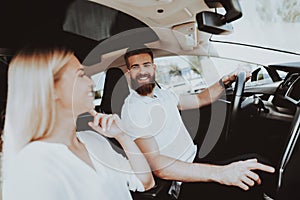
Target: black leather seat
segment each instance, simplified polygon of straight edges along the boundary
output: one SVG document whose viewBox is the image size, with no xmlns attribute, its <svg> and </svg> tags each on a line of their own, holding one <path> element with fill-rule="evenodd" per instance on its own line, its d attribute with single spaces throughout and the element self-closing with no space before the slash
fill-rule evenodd
<svg viewBox="0 0 300 200">
<path fill-rule="evenodd" d="M 115 113 L 119 115 L 120 117 L 121 113 L 121 109 L 125 99 L 129 94 L 129 89 L 126 78 L 123 72 L 120 68 L 111 68 L 107 70 L 105 80 L 104 86 L 103 95 L 100 106 L 96 106 L 96 110 L 103 113 L 110 114 Z"/>
</svg>

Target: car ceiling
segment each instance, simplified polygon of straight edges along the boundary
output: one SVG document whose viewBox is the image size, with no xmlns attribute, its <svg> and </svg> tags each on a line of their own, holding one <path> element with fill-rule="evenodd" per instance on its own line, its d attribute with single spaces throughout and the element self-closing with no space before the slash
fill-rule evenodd
<svg viewBox="0 0 300 200">
<path fill-rule="evenodd" d="M 19 44 L 22 43 L 25 38 L 30 38 L 35 37 L 43 33 L 45 37 L 51 34 L 46 32 L 55 32 L 62 29 L 62 23 L 64 19 L 64 14 L 67 7 L 71 1 L 69 0 L 53 0 L 55 1 L 48 0 L 40 1 L 36 0 L 20 1 L 17 2 L 8 0 L 2 0 L 1 3 L 1 10 L 0 14 L 1 18 L 1 47 L 18 47 Z"/>
<path fill-rule="evenodd" d="M 7 0 L 1 1 L 1 11 L 0 13 L 1 19 L 5 19 L 1 25 L 0 38 L 0 55 L 9 52 L 12 54 L 16 50 L 29 43 L 49 42 L 52 43 L 62 43 L 74 49 L 82 60 L 88 52 L 101 40 L 110 36 L 104 33 L 111 27 L 106 24 L 111 23 L 108 19 L 100 21 L 103 26 L 99 27 L 94 23 L 87 21 L 80 21 L 80 19 L 86 20 L 83 16 L 85 15 L 97 18 L 100 13 L 106 14 L 105 10 L 95 6 L 91 8 L 91 3 L 80 0 L 46 0 L 42 1 L 34 0 L 22 1 L 17 4 L 14 2 Z M 96 34 L 99 38 L 94 38 Z M 98 27 L 97 29 L 90 26 Z M 82 10 L 82 12 L 78 12 L 78 10 Z M 82 26 L 84 25 L 89 26 L 91 27 Z"/>
<path fill-rule="evenodd" d="M 107 0 L 91 0 L 93 1 L 113 8 L 118 9 L 133 16 L 138 19 L 142 21 L 151 27 L 161 27 L 170 28 L 176 25 L 181 24 L 188 22 L 195 21 L 195 15 L 199 12 L 203 10 L 207 10 L 208 8 L 203 0 L 190 0 L 186 1 L 174 0 L 121 0 L 113 0 L 115 1 Z"/>
<path fill-rule="evenodd" d="M 162 28 L 169 28 L 189 22 L 194 22 L 196 14 L 204 9 L 208 9 L 203 0 L 191 0 L 187 1 L 169 0 L 145 0 L 141 1 L 137 0 L 94 0 L 89 2 L 90 5 L 93 2 L 107 6 L 106 8 L 101 10 L 101 5 L 97 8 L 89 8 L 87 1 L 77 0 L 42 0 L 44 1 L 33 0 L 21 1 L 17 3 L 9 0 L 2 0 L 1 5 L 0 19 L 2 19 L 0 37 L 0 48 L 17 48 L 23 45 L 25 41 L 40 40 L 55 40 L 59 37 L 70 38 L 76 38 L 79 28 L 78 23 L 84 23 L 88 26 L 92 26 L 95 28 L 87 27 L 81 28 L 80 34 L 82 39 L 78 42 L 82 41 L 91 44 L 93 40 L 98 41 L 110 36 L 112 36 L 104 32 L 112 31 L 107 29 L 109 23 L 119 23 L 117 27 L 124 26 L 114 31 L 113 35 L 122 31 L 147 25 L 151 27 Z M 116 19 L 111 14 L 113 12 L 104 12 L 110 8 L 114 8 L 128 14 L 138 19 L 142 22 L 139 26 L 134 23 L 122 23 L 121 18 Z M 66 26 L 65 22 L 68 9 L 75 2 L 77 5 L 77 9 L 74 5 L 77 16 L 76 21 L 71 21 Z M 69 36 L 71 32 L 76 35 Z M 107 17 L 106 13 L 110 13 L 109 17 Z M 111 18 L 115 19 L 115 22 L 112 22 Z M 98 24 L 94 23 L 97 19 Z M 96 37 L 101 35 L 103 37 Z M 75 41 L 72 40 L 71 44 Z M 89 18 L 85 17 L 89 15 Z"/>
</svg>

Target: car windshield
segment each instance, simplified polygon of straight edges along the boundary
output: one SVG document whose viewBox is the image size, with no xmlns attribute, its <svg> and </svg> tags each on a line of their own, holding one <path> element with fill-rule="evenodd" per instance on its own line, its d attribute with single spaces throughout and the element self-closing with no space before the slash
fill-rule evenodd
<svg viewBox="0 0 300 200">
<path fill-rule="evenodd" d="M 289 52 L 300 55 L 300 48 L 299 43 L 294 40 L 299 37 L 300 27 L 300 0 L 258 0 L 254 1 L 242 0 L 240 1 L 243 17 L 233 22 L 232 22 L 234 29 L 233 33 L 228 35 L 213 35 L 211 40 L 218 41 L 229 42 L 250 45 L 280 50 L 285 52 Z M 218 8 L 218 12 L 222 12 L 222 10 Z"/>
<path fill-rule="evenodd" d="M 246 82 L 246 87 L 269 84 L 273 83 L 272 79 L 264 66 L 257 64 L 245 62 L 224 58 L 201 56 L 169 56 L 165 57 L 155 58 L 155 63 L 157 66 L 157 70 L 156 79 L 160 86 L 166 89 L 172 89 L 175 93 L 179 94 L 192 93 L 197 93 L 218 81 L 221 77 L 234 72 L 242 71 L 246 71 L 251 72 L 258 71 L 257 79 L 250 80 Z M 278 74 L 283 80 L 286 75 L 286 73 L 282 71 L 277 71 Z"/>
</svg>

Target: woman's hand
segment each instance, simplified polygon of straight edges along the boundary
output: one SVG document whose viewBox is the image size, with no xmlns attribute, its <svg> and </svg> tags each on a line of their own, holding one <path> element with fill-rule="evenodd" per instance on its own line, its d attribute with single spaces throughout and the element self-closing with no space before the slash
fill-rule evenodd
<svg viewBox="0 0 300 200">
<path fill-rule="evenodd" d="M 130 163 L 132 170 L 142 183 L 145 189 L 147 190 L 153 187 L 155 184 L 151 169 L 148 164 L 148 163 L 143 154 L 132 139 L 121 130 L 120 127 L 123 127 L 119 117 L 115 114 L 111 115 L 101 114 L 103 113 L 98 113 L 94 110 L 90 110 L 90 114 L 94 117 L 94 121 L 88 123 L 94 130 L 107 137 L 114 138 L 120 143 Z"/>
<path fill-rule="evenodd" d="M 120 136 L 123 135 L 123 131 L 119 128 L 120 118 L 115 114 L 110 115 L 99 113 L 98 114 L 95 110 L 91 110 L 89 113 L 94 117 L 94 121 L 88 123 L 91 128 L 105 136 L 111 138 L 115 138 Z"/>
</svg>

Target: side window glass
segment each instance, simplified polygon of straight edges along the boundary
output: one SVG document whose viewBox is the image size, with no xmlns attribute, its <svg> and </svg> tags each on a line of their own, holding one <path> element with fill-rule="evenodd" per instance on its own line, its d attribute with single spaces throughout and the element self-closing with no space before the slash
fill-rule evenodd
<svg viewBox="0 0 300 200">
<path fill-rule="evenodd" d="M 253 85 L 260 85 L 273 83 L 272 77 L 270 75 L 265 67 L 261 66 L 259 66 L 259 67 L 252 71 L 252 73 L 251 82 L 248 82 L 248 86 Z M 281 79 L 284 79 L 285 75 L 286 77 L 286 72 L 281 71 L 277 71 L 278 74 Z"/>
<path fill-rule="evenodd" d="M 284 71 L 278 70 L 277 71 L 279 75 L 282 80 L 285 79 L 285 78 L 288 73 Z"/>
<path fill-rule="evenodd" d="M 172 56 L 166 57 L 156 58 L 154 62 L 157 66 L 156 79 L 159 84 L 164 88 L 173 90 L 176 94 L 193 93 L 197 91 L 207 87 L 205 82 L 202 76 L 201 62 L 198 56 Z"/>
<path fill-rule="evenodd" d="M 273 83 L 271 82 L 273 82 L 269 74 L 265 68 L 263 67 L 261 67 L 259 72 L 257 76 L 257 82 L 261 84 Z"/>
<path fill-rule="evenodd" d="M 4 129 L 5 113 L 6 106 L 7 92 L 7 86 L 8 88 L 7 82 L 8 70 L 8 66 L 12 58 L 12 53 L 9 52 L 9 56 L 8 54 L 7 56 L 5 50 L 4 52 L 0 52 L 0 77 L 1 75 L 0 84 L 0 126 L 0 135 L 2 138 L 2 130 Z M 0 139 L 0 152 L 2 152 L 2 139 Z M 6 49 L 1 49 L 4 50 Z"/>
<path fill-rule="evenodd" d="M 105 78 L 106 73 L 105 72 L 101 72 L 91 76 L 92 81 L 93 79 L 94 84 L 94 88 L 93 88 L 95 96 L 94 105 L 100 105 L 101 103 L 102 98 L 103 94 L 103 90 L 104 86 Z"/>
</svg>

